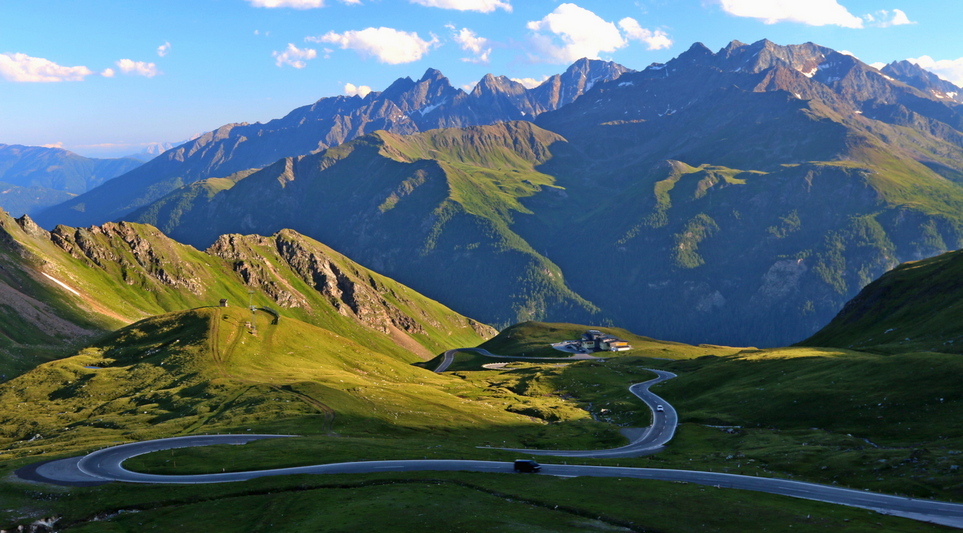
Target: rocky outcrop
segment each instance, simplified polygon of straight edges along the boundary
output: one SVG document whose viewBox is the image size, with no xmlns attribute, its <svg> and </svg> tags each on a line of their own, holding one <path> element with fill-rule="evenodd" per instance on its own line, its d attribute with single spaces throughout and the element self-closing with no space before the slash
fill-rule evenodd
<svg viewBox="0 0 963 533">
<path fill-rule="evenodd" d="M 335 310 L 343 316 L 352 317 L 365 326 L 387 334 L 397 329 L 409 334 L 426 333 L 422 323 L 441 326 L 423 311 L 416 319 L 403 311 L 399 306 L 408 306 L 414 303 L 378 281 L 371 273 L 352 268 L 347 260 L 292 231 L 286 230 L 272 237 L 223 235 L 206 251 L 229 262 L 247 285 L 264 292 L 282 307 L 310 307 L 309 303 L 287 282 L 270 260 L 265 261 L 261 253 L 275 253 L 279 263 L 288 267 L 297 276 L 325 298 Z M 472 325 L 476 331 L 486 331 L 484 325 Z"/>
<path fill-rule="evenodd" d="M 89 263 L 105 270 L 119 268 L 124 281 L 129 284 L 136 284 L 145 277 L 174 288 L 185 289 L 195 294 L 201 294 L 203 285 L 198 278 L 200 274 L 192 264 L 179 259 L 179 251 L 190 247 L 176 243 L 152 227 L 121 222 L 86 228 L 71 228 L 58 225 L 49 235 L 51 242 L 75 258 L 84 259 Z"/>
</svg>

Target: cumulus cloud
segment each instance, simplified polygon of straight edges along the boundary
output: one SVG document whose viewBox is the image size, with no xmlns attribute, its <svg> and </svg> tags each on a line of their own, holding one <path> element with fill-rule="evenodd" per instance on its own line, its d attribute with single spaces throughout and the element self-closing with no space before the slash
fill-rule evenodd
<svg viewBox="0 0 963 533">
<path fill-rule="evenodd" d="M 761 20 L 766 24 L 773 24 L 781 22 L 795 22 L 815 26 L 834 25 L 850 28 L 863 28 L 863 19 L 852 14 L 835 0 L 719 0 L 720 5 L 725 12 L 735 16 L 753 18 Z"/>
<path fill-rule="evenodd" d="M 527 28 L 535 32 L 530 41 L 533 48 L 542 59 L 557 63 L 568 63 L 584 57 L 597 59 L 601 52 L 612 52 L 627 45 L 627 41 L 623 37 L 617 26 L 612 22 L 606 21 L 593 12 L 571 3 L 563 3 L 541 20 L 528 22 Z M 545 33 L 553 35 L 554 39 Z M 561 46 L 556 41 L 561 41 Z"/>
<path fill-rule="evenodd" d="M 138 75 L 148 77 L 155 77 L 159 72 L 155 64 L 141 61 L 134 61 L 130 59 L 121 59 L 116 62 L 116 64 L 123 74 Z"/>
<path fill-rule="evenodd" d="M 347 96 L 353 96 L 357 95 L 363 98 L 372 91 L 371 87 L 365 85 L 357 86 L 347 82 L 344 86 L 344 91 Z"/>
<path fill-rule="evenodd" d="M 637 20 L 630 17 L 626 17 L 619 21 L 619 26 L 625 34 L 626 38 L 639 41 L 644 42 L 649 50 L 657 50 L 670 48 L 673 42 L 663 30 L 656 30 L 654 31 L 641 27 Z"/>
<path fill-rule="evenodd" d="M 549 76 L 544 76 L 540 79 L 537 79 L 529 77 L 523 78 L 510 78 L 514 81 L 521 84 L 527 88 L 530 89 L 538 86 L 548 79 Z"/>
<path fill-rule="evenodd" d="M 314 59 L 317 55 L 316 50 L 309 48 L 299 49 L 293 43 L 289 43 L 286 49 L 282 52 L 274 51 L 272 54 L 278 67 L 282 67 L 288 65 L 298 69 L 305 68 L 307 60 Z"/>
<path fill-rule="evenodd" d="M 509 12 L 512 12 L 512 6 L 508 1 L 502 0 L 408 0 L 412 3 L 430 7 L 434 7 L 464 11 L 475 11 L 485 13 L 490 13 L 499 8 Z"/>
<path fill-rule="evenodd" d="M 921 67 L 934 73 L 946 80 L 960 87 L 963 87 L 963 57 L 957 59 L 935 60 L 931 57 L 925 55 L 918 58 L 910 58 L 907 60 Z"/>
<path fill-rule="evenodd" d="M 483 64 L 488 64 L 491 51 L 490 41 L 484 37 L 480 37 L 471 30 L 467 28 L 463 28 L 454 34 L 453 39 L 458 43 L 462 50 L 472 53 L 474 57 L 461 58 L 464 62 Z M 449 26 L 450 29 L 454 30 L 454 26 Z"/>
<path fill-rule="evenodd" d="M 107 78 L 111 78 L 114 77 L 115 73 L 114 69 L 110 68 L 107 68 L 102 71 L 101 71 L 100 75 Z"/>
<path fill-rule="evenodd" d="M 868 14 L 863 16 L 864 20 L 874 26 L 884 28 L 894 26 L 916 24 L 908 18 L 905 12 L 899 9 L 893 9 L 891 12 L 886 10 L 880 10 L 873 14 Z"/>
<path fill-rule="evenodd" d="M 353 30 L 342 33 L 330 32 L 321 36 L 305 38 L 309 41 L 321 43 L 331 43 L 339 46 L 343 49 L 351 49 L 365 57 L 372 56 L 377 58 L 380 62 L 390 64 L 399 64 L 413 62 L 419 60 L 432 48 L 438 44 L 438 39 L 433 35 L 430 41 L 423 40 L 414 32 L 407 32 L 385 27 L 374 28 L 370 27 L 363 30 L 357 31 Z"/>
<path fill-rule="evenodd" d="M 87 66 L 75 66 L 69 67 L 59 65 L 45 58 L 32 57 L 22 53 L 1 53 L 0 58 L 0 76 L 9 81 L 18 82 L 45 82 L 82 81 L 85 77 L 94 74 Z"/>
<path fill-rule="evenodd" d="M 161 57 L 162 57 L 166 56 L 169 52 L 171 48 L 171 44 L 168 42 L 163 43 L 165 44 L 160 45 L 157 49 L 157 55 Z"/>
</svg>

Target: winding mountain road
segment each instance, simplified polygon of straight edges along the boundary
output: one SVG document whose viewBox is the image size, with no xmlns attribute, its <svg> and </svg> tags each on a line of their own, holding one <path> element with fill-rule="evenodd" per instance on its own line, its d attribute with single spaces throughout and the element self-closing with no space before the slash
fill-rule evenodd
<svg viewBox="0 0 963 533">
<path fill-rule="evenodd" d="M 678 416 L 676 411 L 669 403 L 649 390 L 650 386 L 676 377 L 675 373 L 653 369 L 645 369 L 657 374 L 656 378 L 630 386 L 629 390 L 649 407 L 652 413 L 653 423 L 627 445 L 617 448 L 602 450 L 551 450 L 508 448 L 497 448 L 504 450 L 534 455 L 547 455 L 563 457 L 602 458 L 617 458 L 638 457 L 659 452 L 674 436 L 678 422 Z M 663 412 L 656 409 L 659 405 L 663 406 Z"/>
<path fill-rule="evenodd" d="M 571 356 L 549 357 L 510 356 L 493 354 L 485 349 L 477 348 L 457 348 L 448 350 L 444 353 L 442 361 L 434 371 L 436 373 L 440 373 L 446 371 L 453 362 L 455 353 L 460 352 L 470 352 L 477 353 L 484 356 L 494 358 L 518 360 L 541 361 L 574 360 L 600 359 L 598 357 L 587 354 L 576 354 Z"/>
<path fill-rule="evenodd" d="M 304 474 L 365 474 L 386 472 L 445 471 L 462 471 L 492 473 L 513 473 L 513 463 L 475 460 L 398 460 L 351 462 L 239 472 L 186 475 L 164 475 L 134 472 L 123 468 L 123 462 L 134 456 L 170 449 L 221 444 L 242 445 L 256 440 L 288 438 L 294 435 L 245 434 L 241 435 L 208 435 L 179 437 L 124 444 L 96 451 L 80 458 L 70 458 L 32 465 L 16 472 L 25 479 L 68 485 L 112 481 L 161 484 L 198 484 L 242 481 L 269 476 Z M 542 464 L 541 474 L 568 477 L 581 476 L 630 478 L 691 483 L 719 488 L 747 490 L 857 507 L 922 521 L 963 528 L 963 504 L 909 498 L 799 481 L 713 472 L 647 468 L 577 465 Z M 629 445 L 609 450 L 575 450 L 563 451 L 508 449 L 529 455 L 539 454 L 572 457 L 614 458 L 639 456 L 660 450 L 673 437 L 679 416 L 669 403 L 648 390 L 650 386 L 676 376 L 669 372 L 653 370 L 659 377 L 630 386 L 630 390 L 653 410 L 653 425 Z M 665 411 L 654 409 L 660 403 Z"/>
<path fill-rule="evenodd" d="M 392 471 L 403 472 L 426 471 L 463 471 L 493 473 L 513 473 L 513 462 L 504 462 L 467 460 L 399 460 L 351 462 L 240 472 L 188 475 L 163 475 L 132 472 L 121 465 L 128 458 L 147 453 L 169 449 L 218 444 L 244 444 L 257 440 L 291 437 L 283 435 L 207 435 L 164 439 L 125 444 L 96 451 L 72 463 L 85 475 L 104 481 L 165 484 L 197 484 L 242 481 L 269 476 L 303 474 L 366 474 Z M 806 482 L 721 473 L 667 469 L 577 465 L 543 464 L 541 474 L 567 476 L 611 477 L 683 482 L 722 488 L 748 490 L 858 507 L 919 520 L 963 528 L 963 504 L 908 498 Z M 44 479 L 54 483 L 58 479 Z"/>
</svg>

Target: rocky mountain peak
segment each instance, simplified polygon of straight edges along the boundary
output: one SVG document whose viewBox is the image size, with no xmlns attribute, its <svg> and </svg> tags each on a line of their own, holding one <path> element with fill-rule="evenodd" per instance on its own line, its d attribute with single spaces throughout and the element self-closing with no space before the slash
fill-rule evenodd
<svg viewBox="0 0 963 533">
<path fill-rule="evenodd" d="M 409 91 L 415 86 L 415 82 L 409 77 L 402 78 L 399 78 L 386 88 L 380 95 L 382 99 L 392 100 Z"/>
<path fill-rule="evenodd" d="M 428 68 L 424 74 L 418 82 L 433 81 L 440 81 L 446 79 L 444 75 L 439 70 L 432 68 Z"/>
<path fill-rule="evenodd" d="M 942 100 L 950 100 L 963 103 L 963 89 L 914 63 L 906 60 L 892 62 L 881 69 L 882 73 L 904 83 Z"/>
<path fill-rule="evenodd" d="M 510 79 L 505 76 L 495 76 L 489 73 L 484 76 L 476 85 L 471 94 L 476 97 L 483 95 L 495 93 L 500 93 L 514 95 L 519 95 L 525 93 L 528 89 L 523 85 Z"/>
<path fill-rule="evenodd" d="M 49 233 L 34 222 L 28 215 L 25 214 L 16 220 L 16 222 L 25 233 L 34 237 L 40 237 L 45 239 L 49 237 Z"/>
</svg>

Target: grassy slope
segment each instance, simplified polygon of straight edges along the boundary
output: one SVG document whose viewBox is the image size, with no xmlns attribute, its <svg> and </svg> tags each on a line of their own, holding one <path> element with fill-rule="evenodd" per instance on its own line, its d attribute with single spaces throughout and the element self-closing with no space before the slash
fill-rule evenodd
<svg viewBox="0 0 963 533">
<path fill-rule="evenodd" d="M 425 359 L 453 345 L 473 345 L 490 335 L 490 329 L 464 317 L 394 281 L 362 267 L 320 243 L 287 230 L 272 238 L 232 236 L 219 251 L 227 259 L 174 242 L 149 225 L 123 223 L 85 229 L 59 227 L 52 236 L 28 233 L 5 214 L 0 218 L 8 244 L 0 253 L 0 280 L 10 295 L 0 307 L 0 346 L 8 355 L 0 359 L 0 374 L 15 375 L 50 357 L 61 356 L 83 339 L 140 319 L 165 312 L 213 304 L 225 297 L 234 305 L 247 303 L 254 289 L 253 303 L 355 339 L 369 347 L 408 361 Z M 335 294 L 322 294 L 314 284 L 312 268 L 320 263 L 343 274 L 335 283 L 358 300 L 363 293 L 368 297 L 357 310 L 348 311 Z M 409 325 L 409 332 L 393 326 L 380 326 L 376 319 L 385 313 L 402 326 Z M 13 307 L 14 296 L 26 303 Z M 56 279 L 71 288 L 67 290 L 49 278 Z M 374 326 L 381 327 L 383 332 L 372 334 Z"/>
<path fill-rule="evenodd" d="M 402 474 L 276 478 L 242 483 L 190 487 L 111 485 L 60 493 L 42 489 L 35 494 L 46 498 L 49 511 L 63 517 L 58 525 L 71 526 L 67 531 L 96 532 L 130 531 L 153 527 L 164 531 L 205 532 L 213 530 L 231 532 L 282 530 L 287 531 L 368 531 L 405 532 L 414 530 L 520 532 L 599 531 L 637 531 L 684 532 L 772 530 L 837 531 L 948 531 L 943 528 L 855 509 L 808 501 L 697 486 L 632 480 L 446 473 Z M 19 491 L 9 494 L 11 514 L 34 504 Z M 105 507 L 104 502 L 113 502 L 116 507 Z"/>
<path fill-rule="evenodd" d="M 634 334 L 624 329 L 619 328 L 556 323 L 525 322 L 508 327 L 492 338 L 479 346 L 495 354 L 537 357 L 564 357 L 570 355 L 554 349 L 550 344 L 566 340 L 579 339 L 587 329 L 595 329 L 628 341 L 633 349 L 627 352 L 621 352 L 616 355 L 634 355 L 657 358 L 662 357 L 674 359 L 690 357 L 696 355 L 721 355 L 735 353 L 741 349 L 706 345 L 694 346 L 676 342 L 662 341 Z M 599 353 L 600 357 L 613 355 L 608 353 Z"/>
<path fill-rule="evenodd" d="M 546 190 L 556 190 L 553 178 L 534 169 L 552 157 L 551 148 L 565 139 L 523 121 L 475 128 L 434 130 L 402 137 L 381 131 L 311 156 L 282 160 L 243 179 L 210 198 L 189 187 L 174 192 L 160 204 L 132 215 L 136 220 L 157 225 L 181 241 L 206 246 L 220 233 L 238 232 L 238 211 L 251 213 L 256 232 L 271 233 L 287 226 L 328 242 L 365 264 L 383 264 L 395 277 L 416 280 L 420 289 L 463 309 L 481 309 L 493 322 L 506 323 L 541 317 L 561 307 L 587 317 L 598 311 L 591 303 L 568 288 L 558 267 L 513 230 L 515 217 L 530 213 L 522 201 Z M 485 288 L 486 300 L 464 287 L 463 277 L 449 279 L 450 273 L 431 271 L 440 263 L 450 264 Z M 309 219 L 301 215 L 309 209 L 317 214 Z M 486 258 L 484 269 L 472 257 Z M 200 187 L 213 192 L 214 183 Z M 503 273 L 493 280 L 491 272 Z"/>
<path fill-rule="evenodd" d="M 516 213 L 532 214 L 521 202 L 547 188 L 555 187 L 553 177 L 534 169 L 552 158 L 551 145 L 566 140 L 560 136 L 526 122 L 512 122 L 495 126 L 460 129 L 441 129 L 408 136 L 391 135 L 383 132 L 378 132 L 384 144 L 380 151 L 383 155 L 404 160 L 433 160 L 438 162 L 447 177 L 450 194 L 448 201 L 458 206 L 456 210 L 469 214 L 489 224 L 501 250 L 521 252 L 523 260 L 530 262 L 525 278 L 520 279 L 524 301 L 515 304 L 516 320 L 539 318 L 552 306 L 561 303 L 594 313 L 599 311 L 593 304 L 567 287 L 560 268 L 538 252 L 511 228 Z M 444 216 L 435 226 L 440 232 L 446 220 Z"/>
<path fill-rule="evenodd" d="M 419 431 L 463 431 L 477 426 L 524 425 L 526 420 L 482 401 L 469 403 L 459 400 L 460 384 L 400 361 L 396 354 L 379 352 L 348 338 L 294 319 L 284 317 L 274 326 L 268 313 L 257 313 L 258 335 L 252 335 L 245 324 L 251 318 L 247 309 L 211 307 L 161 315 L 124 328 L 96 342 L 76 356 L 48 363 L 1 386 L 3 447 L 7 457 L 74 450 L 116 441 L 250 427 L 262 430 L 324 435 L 331 431 L 378 435 Z"/>
<path fill-rule="evenodd" d="M 800 344 L 808 346 L 841 346 L 888 353 L 929 350 L 956 354 L 963 353 L 963 323 L 959 318 L 963 313 L 963 301 L 960 297 L 963 292 L 963 252 L 957 251 L 921 261 L 906 263 L 889 272 L 863 289 L 836 317 L 831 323 L 816 334 Z"/>
<path fill-rule="evenodd" d="M 898 387 L 894 376 L 905 375 L 912 361 L 851 352 L 801 348 L 765 351 L 663 343 L 617 330 L 607 330 L 636 343 L 641 354 L 620 354 L 604 364 L 592 361 L 569 364 L 512 363 L 503 370 L 460 371 L 439 377 L 287 317 L 273 327 L 267 314 L 259 317 L 257 338 L 246 331 L 246 311 L 213 308 L 156 317 L 108 337 L 76 358 L 50 363 L 4 387 L 0 400 L 14 411 L 28 393 L 49 399 L 49 409 L 31 418 L 55 428 L 42 443 L 21 443 L 7 456 L 92 446 L 114 438 L 144 438 L 160 432 L 239 429 L 301 433 L 301 439 L 155 453 L 135 459 L 134 467 L 155 472 L 188 472 L 254 468 L 358 459 L 449 457 L 510 460 L 518 455 L 475 446 L 488 444 L 557 447 L 616 445 L 608 428 L 648 424 L 648 411 L 626 393 L 626 385 L 652 377 L 643 367 L 663 366 L 681 374 L 657 390 L 679 408 L 684 423 L 668 451 L 648 458 L 583 461 L 589 463 L 707 469 L 817 480 L 946 498 L 958 496 L 948 452 L 958 448 L 959 439 L 929 440 L 925 453 L 914 450 L 929 434 L 914 435 L 914 448 L 906 447 L 906 435 L 895 431 L 884 448 L 871 448 L 861 437 L 885 442 L 892 423 L 917 418 L 918 383 Z M 153 487 L 104 487 L 71 490 L 69 495 L 41 487 L 28 494 L 0 483 L 0 494 L 8 494 L 15 514 L 58 513 L 66 523 L 81 523 L 98 514 L 137 508 L 141 513 L 114 515 L 97 528 L 208 526 L 200 514 L 217 520 L 222 529 L 260 524 L 293 529 L 337 524 L 347 529 L 371 523 L 370 513 L 390 513 L 394 518 L 381 524 L 386 531 L 416 527 L 451 527 L 453 518 L 432 512 L 436 504 L 456 510 L 466 498 L 473 503 L 454 519 L 468 529 L 480 523 L 493 530 L 627 530 L 699 531 L 742 531 L 764 523 L 782 531 L 786 528 L 927 531 L 929 526 L 837 506 L 694 486 L 617 480 L 569 480 L 451 473 L 338 477 L 295 477 L 203 488 L 165 486 L 162 498 Z M 515 352 L 580 333 L 588 326 L 528 323 L 511 329 L 514 350 L 505 334 L 500 348 Z M 835 377 L 850 397 L 835 408 L 851 425 L 808 428 L 826 420 L 820 409 L 797 410 L 796 401 L 821 401 L 819 386 Z M 881 425 L 873 415 L 857 416 L 879 392 L 876 383 L 896 386 L 883 410 L 890 424 Z M 947 395 L 944 402 L 923 408 L 935 432 L 940 413 L 953 420 L 961 398 Z M 700 425 L 706 422 L 744 425 L 732 434 Z M 945 365 L 918 379 L 957 374 Z M 337 412 L 331 425 L 323 405 Z M 123 404 L 122 416 L 105 416 Z M 830 397 L 839 391 L 826 385 Z"/>
</svg>

